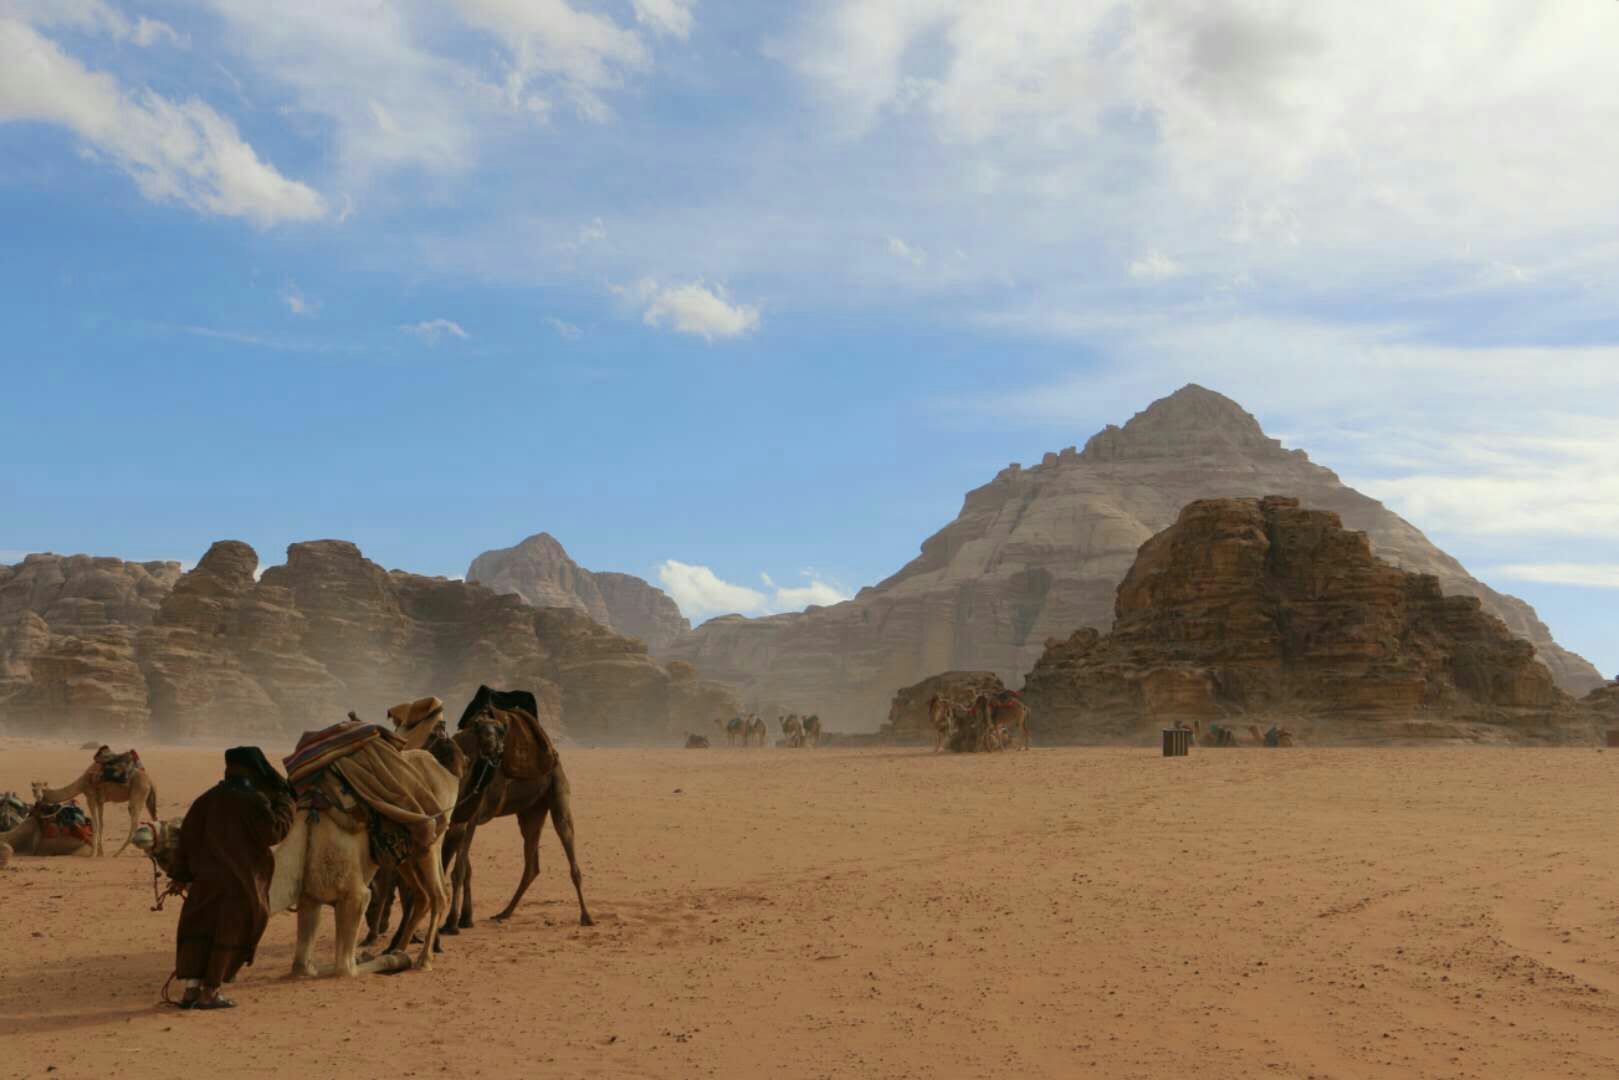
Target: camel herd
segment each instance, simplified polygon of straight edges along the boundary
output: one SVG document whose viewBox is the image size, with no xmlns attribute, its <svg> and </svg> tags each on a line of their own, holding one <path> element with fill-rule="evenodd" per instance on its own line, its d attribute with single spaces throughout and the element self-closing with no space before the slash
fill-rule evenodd
<svg viewBox="0 0 1619 1080">
<path fill-rule="evenodd" d="M 712 723 L 717 730 L 725 735 L 728 745 L 765 747 L 769 729 L 764 719 L 756 714 L 751 713 L 744 716 L 740 715 L 728 720 L 713 719 Z M 801 717 L 796 713 L 777 717 L 782 736 L 781 744 L 790 748 L 819 747 L 822 735 L 822 726 L 819 716 L 812 714 Z M 705 736 L 690 735 L 685 745 L 689 748 L 705 748 L 710 744 Z"/>
<path fill-rule="evenodd" d="M 1030 713 L 1015 691 L 1004 691 L 997 693 L 981 692 L 965 700 L 937 692 L 927 702 L 929 721 L 936 734 L 934 753 L 946 748 L 960 752 L 989 752 L 1007 749 L 1018 743 L 1018 749 L 1030 749 L 1028 722 Z"/>
<path fill-rule="evenodd" d="M 495 920 L 509 919 L 539 872 L 539 842 L 548 816 L 561 842 L 578 899 L 581 925 L 591 925 L 575 848 L 570 789 L 558 755 L 537 719 L 534 695 L 481 688 L 451 736 L 436 697 L 390 708 L 394 739 L 384 755 L 418 789 L 426 809 L 408 835 L 393 822 L 329 769 L 316 773 L 320 781 L 302 789 L 289 836 L 277 846 L 269 899 L 271 913 L 296 911 L 298 923 L 293 975 L 317 975 L 313 949 L 322 907 L 333 907 L 336 920 L 335 974 L 350 975 L 404 967 L 400 954 L 421 934 L 421 949 L 408 966 L 430 969 L 440 934 L 453 935 L 472 926 L 471 849 L 477 828 L 502 817 L 516 817 L 524 842 L 524 868 L 515 892 Z M 32 806 L 11 794 L 0 796 L 0 855 L 102 855 L 102 811 L 106 803 L 130 803 L 131 833 L 115 855 L 133 843 L 165 871 L 179 832 L 179 819 L 158 820 L 152 779 L 136 753 L 114 756 L 103 746 L 83 775 L 62 789 L 35 782 Z M 383 956 L 362 963 L 358 956 L 362 924 L 370 944 L 386 931 L 396 889 L 402 906 L 400 924 Z M 528 756 L 517 769 L 507 743 L 518 723 L 526 725 Z M 82 793 L 92 808 L 88 819 L 73 800 Z"/>
</svg>

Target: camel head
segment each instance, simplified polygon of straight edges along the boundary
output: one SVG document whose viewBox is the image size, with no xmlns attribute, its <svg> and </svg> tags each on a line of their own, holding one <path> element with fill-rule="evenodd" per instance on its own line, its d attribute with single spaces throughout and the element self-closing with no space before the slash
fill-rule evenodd
<svg viewBox="0 0 1619 1080">
<path fill-rule="evenodd" d="M 491 761 L 498 761 L 503 757 L 506 732 L 506 727 L 496 716 L 492 709 L 484 708 L 470 718 L 468 725 L 474 732 L 479 757 Z"/>
<path fill-rule="evenodd" d="M 150 855 L 155 848 L 157 841 L 156 828 L 150 823 L 141 823 L 131 834 L 129 842 L 143 852 Z"/>
<path fill-rule="evenodd" d="M 31 781 L 30 786 L 33 803 L 38 804 L 45 801 L 44 794 L 48 787 L 48 785 L 40 781 Z"/>
</svg>

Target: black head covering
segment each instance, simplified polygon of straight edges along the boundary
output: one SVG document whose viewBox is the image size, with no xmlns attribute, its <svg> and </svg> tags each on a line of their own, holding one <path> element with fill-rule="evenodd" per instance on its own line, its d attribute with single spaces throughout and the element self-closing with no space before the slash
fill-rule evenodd
<svg viewBox="0 0 1619 1080">
<path fill-rule="evenodd" d="M 268 761 L 260 748 L 256 746 L 241 746 L 228 749 L 225 753 L 225 763 L 228 768 L 235 768 L 274 788 L 283 788 L 287 782 Z"/>
</svg>

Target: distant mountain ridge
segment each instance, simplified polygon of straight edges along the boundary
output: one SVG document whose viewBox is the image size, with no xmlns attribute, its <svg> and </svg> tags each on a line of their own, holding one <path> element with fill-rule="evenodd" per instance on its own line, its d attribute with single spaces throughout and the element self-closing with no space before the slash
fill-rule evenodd
<svg viewBox="0 0 1619 1080">
<path fill-rule="evenodd" d="M 708 676 L 737 684 L 747 699 L 818 713 L 846 729 L 875 729 L 896 689 L 947 670 L 989 670 L 1016 687 L 1042 654 L 1047 638 L 1065 639 L 1082 626 L 1107 631 L 1112 625 L 1115 592 L 1144 542 L 1173 523 L 1184 506 L 1203 498 L 1297 497 L 1306 508 L 1336 511 L 1349 529 L 1367 532 L 1376 555 L 1402 569 L 1437 576 L 1445 592 L 1475 596 L 1517 635 L 1529 641 L 1561 687 L 1580 696 L 1604 682 L 1594 666 L 1560 647 L 1527 603 L 1490 589 L 1398 515 L 1341 482 L 1332 471 L 1311 462 L 1304 451 L 1285 448 L 1234 400 L 1191 384 L 1143 410 L 1122 427 L 1109 425 L 1084 445 L 1046 454 L 1033 468 L 1012 464 L 966 496 L 959 517 L 923 542 L 918 556 L 890 577 L 839 605 L 758 619 L 728 616 L 705 623 L 670 647 L 668 655 L 691 662 Z"/>
</svg>

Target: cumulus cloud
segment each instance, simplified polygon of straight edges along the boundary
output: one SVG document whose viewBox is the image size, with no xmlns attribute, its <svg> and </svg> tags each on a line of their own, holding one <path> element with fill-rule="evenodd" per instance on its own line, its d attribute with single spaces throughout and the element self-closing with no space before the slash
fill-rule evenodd
<svg viewBox="0 0 1619 1080">
<path fill-rule="evenodd" d="M 780 586 L 766 572 L 759 575 L 768 592 L 725 581 L 705 566 L 668 560 L 657 567 L 658 577 L 664 588 L 688 618 L 699 619 L 724 614 L 761 615 L 801 610 L 810 605 L 830 605 L 849 599 L 849 594 L 839 586 L 821 579 L 814 570 L 801 571 L 806 582 L 797 586 Z"/>
<path fill-rule="evenodd" d="M 732 302 L 723 286 L 711 286 L 701 281 L 666 287 L 649 278 L 640 281 L 628 292 L 644 305 L 643 323 L 656 327 L 667 323 L 674 331 L 701 337 L 711 342 L 717 338 L 736 338 L 757 329 L 760 324 L 760 313 L 756 307 Z"/>
<path fill-rule="evenodd" d="M 1550 563 L 1546 564 L 1506 564 L 1488 568 L 1484 572 L 1486 577 L 1543 584 L 1568 585 L 1584 587 L 1619 589 L 1619 564 L 1611 563 L 1592 564 L 1580 563 Z"/>
<path fill-rule="evenodd" d="M 456 0 L 456 6 L 468 24 L 488 33 L 505 45 L 509 59 L 503 86 L 510 104 L 527 103 L 529 87 L 537 80 L 553 79 L 585 117 L 604 119 L 612 113 L 600 94 L 621 84 L 624 72 L 641 70 L 649 66 L 649 52 L 638 35 L 604 15 L 576 9 L 565 0 Z M 683 6 L 671 0 L 650 5 L 662 15 Z"/>
<path fill-rule="evenodd" d="M 166 23 L 141 15 L 133 22 L 121 12 L 102 0 L 0 0 L 0 19 L 13 18 L 40 28 L 59 28 L 81 33 L 105 34 L 120 40 L 127 40 L 143 48 L 162 42 L 178 46 L 187 45 L 187 39 Z"/>
<path fill-rule="evenodd" d="M 430 345 L 435 345 L 446 336 L 464 340 L 471 336 L 464 328 L 454 321 L 442 318 L 436 318 L 401 326 L 402 331 L 417 337 Z"/>
<path fill-rule="evenodd" d="M 696 0 L 634 0 L 633 4 L 637 22 L 649 27 L 656 33 L 684 40 L 689 36 L 694 21 L 693 10 Z"/>
<path fill-rule="evenodd" d="M 207 214 L 243 218 L 260 226 L 319 219 L 327 213 L 323 198 L 306 184 L 284 177 L 241 138 L 233 123 L 197 98 L 176 102 L 149 90 L 127 90 L 112 75 L 92 71 L 20 20 L 0 17 L 0 121 L 31 121 L 61 125 L 80 137 L 93 158 L 106 161 L 130 176 L 144 196 L 154 201 L 178 203 Z"/>
<path fill-rule="evenodd" d="M 562 339 L 571 341 L 579 339 L 582 335 L 581 329 L 577 326 L 554 316 L 546 316 L 545 321 L 555 332 Z"/>
</svg>

